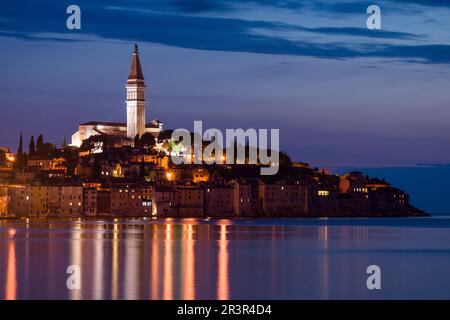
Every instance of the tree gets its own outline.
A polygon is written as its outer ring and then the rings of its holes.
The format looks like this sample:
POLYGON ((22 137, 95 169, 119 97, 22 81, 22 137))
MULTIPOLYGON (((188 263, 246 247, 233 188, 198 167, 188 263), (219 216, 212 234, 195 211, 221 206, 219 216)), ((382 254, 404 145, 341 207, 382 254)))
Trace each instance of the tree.
MULTIPOLYGON (((279 154, 279 161, 280 165, 290 166, 292 165, 292 161, 290 157, 286 152, 282 151, 279 154)), ((278 151, 271 150, 271 152, 276 152, 278 151)))
MULTIPOLYGON (((160 133, 158 137, 158 140, 163 141, 161 140, 166 140, 171 139, 173 131, 174 130, 167 129, 169 130, 165 130, 160 133)), ((193 142, 193 139, 192 140, 193 142)))
POLYGON ((15 170, 22 170, 25 168, 26 164, 26 158, 23 152, 23 136, 21 132, 20 137, 19 144, 17 152, 15 161, 13 166, 15 170))
POLYGON ((38 155, 41 155, 42 153, 42 148, 44 144, 43 138, 42 134, 40 134, 37 139, 36 146, 36 151, 38 155))
POLYGON ((65 160, 65 164, 67 168, 67 175, 69 176, 73 176, 74 174, 75 169, 78 163, 78 150, 69 148, 62 152, 60 156, 64 158, 65 160))
POLYGON ((23 136, 21 132, 20 134, 19 145, 17 153, 17 157, 18 156, 23 154, 23 136))
POLYGON ((139 147, 139 134, 135 134, 137 135, 134 137, 134 147, 139 147))
POLYGON ((101 177, 101 163, 100 158, 99 156, 95 156, 93 165, 93 169, 92 174, 93 178, 98 179, 101 177))
POLYGON ((148 133, 144 133, 140 139, 139 144, 140 147, 143 148, 147 148, 152 149, 155 145, 156 143, 155 139, 152 134, 148 133))
POLYGON ((31 157, 35 155, 36 153, 36 149, 34 140, 34 136, 31 136, 30 142, 29 145, 29 156, 31 157))
POLYGON ((62 147, 63 149, 67 147, 67 141, 65 136, 63 140, 62 147))
POLYGON ((1 148, 0 150, 0 165, 2 166, 6 164, 6 155, 5 150, 4 152, 1 148))
POLYGON ((101 149, 104 141, 104 137, 101 136, 103 135, 94 135, 83 141, 81 145, 79 150, 82 151, 87 151, 90 153, 92 153, 101 149))
POLYGON ((44 143, 40 149, 39 156, 45 158, 51 157, 54 152, 54 151, 56 148, 57 147, 53 144, 49 143, 44 143))
POLYGON ((141 160, 139 168, 139 176, 140 178, 144 178, 145 176, 145 162, 141 160))
POLYGON ((102 152, 104 155, 107 154, 108 148, 108 137, 105 133, 105 135, 103 135, 102 148, 102 152))

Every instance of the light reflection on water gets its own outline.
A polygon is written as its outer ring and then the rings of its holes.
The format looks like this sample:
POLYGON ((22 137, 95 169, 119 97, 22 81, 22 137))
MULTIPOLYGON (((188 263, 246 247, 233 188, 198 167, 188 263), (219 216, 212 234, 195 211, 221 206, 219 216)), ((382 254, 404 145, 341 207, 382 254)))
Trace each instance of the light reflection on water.
POLYGON ((9 240, 8 247, 7 269, 6 273, 6 277, 5 300, 15 300, 17 297, 17 285, 16 268, 15 245, 14 240, 9 240))
POLYGON ((428 220, 337 220, 228 220, 204 221, 196 219, 147 221, 40 221, 0 221, 0 299, 222 299, 309 299, 450 298, 450 220, 429 218, 428 220), (369 291, 366 287, 366 268, 371 264, 381 265, 382 273, 382 291, 369 291), (66 285, 67 275, 66 270, 69 265, 78 265, 81 269, 81 290, 68 290, 66 285))

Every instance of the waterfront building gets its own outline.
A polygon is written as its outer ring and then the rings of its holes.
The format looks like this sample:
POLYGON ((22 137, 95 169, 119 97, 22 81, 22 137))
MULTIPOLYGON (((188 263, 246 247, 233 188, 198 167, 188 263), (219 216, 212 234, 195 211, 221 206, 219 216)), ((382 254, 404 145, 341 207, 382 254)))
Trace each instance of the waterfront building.
POLYGON ((267 215, 271 215, 304 216, 307 214, 308 208, 308 200, 307 188, 305 184, 299 181, 292 182, 290 181, 282 181, 266 182, 260 181, 258 185, 258 192, 261 203, 261 211, 267 215))
MULTIPOLYGON (((48 190, 48 197, 47 201, 48 205, 48 210, 47 215, 53 217, 81 217, 83 214, 83 187, 80 185, 61 185, 55 186, 50 186, 41 187, 48 190)), ((34 197, 33 192, 31 197, 34 197)), ((41 188, 39 187, 32 187, 35 188, 41 188)))
POLYGON ((149 186, 145 187, 125 185, 114 185, 110 187, 111 197, 111 215, 115 217, 124 217, 131 216, 129 217, 150 216, 151 214, 151 200, 153 192, 153 187, 149 186))
POLYGON ((160 217, 172 217, 176 216, 177 212, 176 207, 176 200, 177 196, 176 189, 176 185, 157 185, 154 187, 154 191, 152 195, 152 215, 160 217))
POLYGON ((7 196, 7 211, 9 215, 13 215, 19 217, 23 216, 27 216, 31 214, 31 204, 30 199, 31 195, 31 191, 27 185, 20 184, 8 185, 7 196))
POLYGON ((396 213, 401 212, 406 209, 409 205, 409 196, 399 189, 388 186, 390 187, 386 187, 374 188, 369 187, 369 208, 371 212, 380 215, 396 215, 396 213))
POLYGON ((8 188, 8 214, 17 216, 46 217, 80 217, 83 212, 83 189, 81 185, 63 185, 59 186, 47 185, 10 185, 8 188))
POLYGON ((366 185, 368 181, 367 182, 367 177, 365 176, 360 172, 350 172, 352 173, 344 174, 341 178, 340 176, 339 187, 339 192, 342 193, 349 193, 353 192, 360 193, 367 193, 367 189, 366 185))
POLYGON ((89 187, 85 188, 84 187, 83 198, 84 201, 83 210, 84 208, 83 215, 89 217, 98 217, 111 216, 111 193, 109 189, 105 189, 100 187, 89 187))
POLYGON ((233 191, 233 204, 234 212, 236 216, 250 216, 257 215, 260 211, 260 203, 258 193, 258 182, 251 183, 244 181, 232 181, 233 191))
POLYGON ((5 216, 7 213, 7 191, 8 189, 6 185, 1 185, 0 183, 0 217, 3 216, 5 216))
POLYGON ((233 216, 235 212, 234 205, 234 189, 232 185, 228 185, 224 184, 218 185, 213 184, 206 187, 206 197, 205 201, 206 205, 205 211, 206 215, 213 217, 215 216, 219 217, 224 216, 233 216))
POLYGON ((203 186, 193 185, 178 185, 176 189, 176 197, 177 217, 200 217, 204 216, 205 198, 205 190, 203 186))

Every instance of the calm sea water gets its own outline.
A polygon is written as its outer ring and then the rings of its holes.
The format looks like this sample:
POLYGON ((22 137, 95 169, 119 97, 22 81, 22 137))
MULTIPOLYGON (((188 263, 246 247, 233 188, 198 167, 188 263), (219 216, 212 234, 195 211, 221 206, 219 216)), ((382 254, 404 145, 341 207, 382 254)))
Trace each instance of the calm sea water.
POLYGON ((450 217, 432 218, 374 219, 321 219, 216 220, 206 221, 194 219, 145 221, 29 221, 0 221, 0 299, 382 299, 415 299, 450 298, 450 217), (366 286, 366 267, 373 264, 380 266, 382 290, 368 290, 366 286), (79 265, 81 273, 81 290, 68 290, 66 283, 69 276, 66 272, 69 265, 79 265))

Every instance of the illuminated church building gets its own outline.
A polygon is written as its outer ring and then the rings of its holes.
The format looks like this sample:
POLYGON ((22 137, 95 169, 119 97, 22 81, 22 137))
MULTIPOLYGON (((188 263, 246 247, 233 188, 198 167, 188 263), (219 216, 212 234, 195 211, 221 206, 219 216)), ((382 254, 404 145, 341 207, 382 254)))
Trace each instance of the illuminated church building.
POLYGON ((127 119, 127 123, 103 122, 99 122, 93 121, 85 123, 79 125, 78 131, 72 135, 72 146, 81 146, 82 142, 92 136, 104 134, 115 139, 120 145, 133 144, 136 135, 142 136, 145 132, 157 137, 163 129, 163 123, 156 119, 148 123, 145 122, 146 108, 146 103, 145 94, 146 86, 139 58, 138 48, 136 44, 133 54, 131 67, 126 86, 127 95, 126 99, 127 119))

